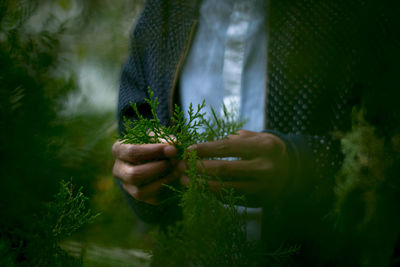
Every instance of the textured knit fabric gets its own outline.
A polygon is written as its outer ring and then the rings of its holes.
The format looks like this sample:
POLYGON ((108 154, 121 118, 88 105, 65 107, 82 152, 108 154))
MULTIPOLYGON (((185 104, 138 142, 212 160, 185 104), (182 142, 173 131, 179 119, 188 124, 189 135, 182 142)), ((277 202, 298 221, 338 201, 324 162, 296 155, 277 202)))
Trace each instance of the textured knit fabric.
MULTIPOLYGON (((328 203, 333 193, 334 174, 341 165, 342 157, 338 140, 333 137, 336 131, 348 131, 351 126, 351 110, 353 106, 370 100, 363 100, 363 96, 374 96, 367 91, 374 85, 372 81, 378 81, 378 71, 374 68, 379 60, 375 54, 379 51, 379 40, 367 45, 364 40, 370 40, 370 35, 381 34, 378 27, 364 28, 366 18, 374 25, 382 19, 380 10, 370 9, 367 1, 332 1, 302 0, 298 1, 280 0, 270 2, 268 21, 269 38, 268 43, 268 61, 266 109, 266 130, 280 136, 285 142, 288 148, 291 164, 292 186, 309 188, 303 196, 304 204, 293 207, 312 210, 321 203, 328 203)), ((142 113, 148 116, 150 108, 143 103, 149 85, 161 102, 157 113, 164 124, 169 124, 171 104, 178 102, 176 91, 178 78, 196 26, 197 8, 193 1, 174 1, 148 0, 133 34, 131 54, 123 69, 119 95, 118 114, 119 118, 125 116, 133 119, 133 113, 129 106, 129 102, 137 102, 142 113)), ((135 212, 147 222, 160 223, 170 217, 171 205, 163 205, 156 207, 138 202, 126 194, 135 212)), ((388 118, 382 118, 385 122, 394 116, 388 113, 388 118)), ((120 131, 124 130, 120 118, 120 131)), ((372 120, 380 120, 371 115, 372 120)))

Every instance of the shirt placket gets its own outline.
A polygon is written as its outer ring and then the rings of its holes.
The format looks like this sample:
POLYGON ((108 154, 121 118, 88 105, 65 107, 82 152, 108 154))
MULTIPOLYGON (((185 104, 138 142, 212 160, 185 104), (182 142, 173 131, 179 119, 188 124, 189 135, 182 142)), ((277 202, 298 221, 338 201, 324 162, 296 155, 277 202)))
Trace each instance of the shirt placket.
POLYGON ((242 76, 245 58, 245 45, 250 19, 250 10, 251 4, 247 1, 236 1, 233 5, 233 11, 230 17, 229 26, 226 33, 224 58, 223 69, 223 83, 224 91, 223 102, 228 111, 234 114, 235 119, 239 119, 242 76))

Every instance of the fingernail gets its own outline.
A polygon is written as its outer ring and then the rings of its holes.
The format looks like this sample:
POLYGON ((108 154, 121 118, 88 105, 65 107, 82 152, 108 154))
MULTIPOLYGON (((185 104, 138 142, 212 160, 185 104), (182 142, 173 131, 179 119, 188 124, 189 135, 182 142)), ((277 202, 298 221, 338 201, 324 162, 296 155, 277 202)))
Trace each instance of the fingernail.
POLYGON ((197 145, 192 145, 187 148, 189 151, 196 150, 197 149, 197 145))
POLYGON ((165 156, 170 157, 172 157, 176 155, 176 148, 173 146, 167 146, 164 148, 164 152, 165 156))

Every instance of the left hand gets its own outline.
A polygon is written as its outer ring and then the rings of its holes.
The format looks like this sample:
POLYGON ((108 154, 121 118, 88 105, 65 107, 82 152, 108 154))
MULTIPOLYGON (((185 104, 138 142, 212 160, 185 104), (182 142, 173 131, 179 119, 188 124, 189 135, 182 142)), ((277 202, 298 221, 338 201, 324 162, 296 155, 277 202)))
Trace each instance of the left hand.
MULTIPOLYGON (((203 143, 196 144, 189 148, 196 151, 199 158, 213 158, 236 157, 240 159, 231 161, 227 160, 213 160, 205 159, 198 163, 198 169, 201 174, 204 170, 207 175, 216 177, 223 181, 223 185, 218 180, 211 180, 208 182, 210 191, 217 193, 221 192, 221 186, 234 188, 237 193, 245 196, 249 206, 262 206, 281 197, 288 182, 288 175, 289 161, 285 143, 278 137, 269 133, 263 133, 241 130, 235 135, 231 135, 226 139, 203 143)), ((189 182, 189 178, 185 175, 180 178, 182 185, 187 186, 189 182)), ((183 170, 186 166, 183 161, 179 167, 183 170)))

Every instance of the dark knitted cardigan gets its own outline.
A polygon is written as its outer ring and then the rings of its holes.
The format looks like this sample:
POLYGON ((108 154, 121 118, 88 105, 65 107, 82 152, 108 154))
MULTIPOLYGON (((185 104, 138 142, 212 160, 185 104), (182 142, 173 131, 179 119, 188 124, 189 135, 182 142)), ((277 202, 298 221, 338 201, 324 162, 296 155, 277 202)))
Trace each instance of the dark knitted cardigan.
MULTIPOLYGON (((328 211, 333 193, 334 175, 340 167, 343 158, 340 148, 340 141, 334 138, 336 131, 346 132, 351 129, 351 111, 354 106, 367 105, 374 97, 379 98, 380 94, 390 94, 380 80, 386 61, 391 60, 382 47, 388 48, 388 39, 381 34, 390 35, 394 33, 387 29, 388 17, 381 15, 390 10, 383 1, 377 10, 375 1, 321 0, 271 0, 268 9, 268 61, 266 109, 266 130, 280 136, 288 147, 291 163, 292 186, 303 186, 309 190, 302 190, 301 196, 288 197, 282 205, 291 211, 285 216, 287 220, 298 220, 306 214, 317 214, 316 218, 328 211)), ((118 114, 120 131, 123 131, 122 117, 134 118, 129 102, 136 102, 142 114, 148 114, 150 108, 144 103, 149 85, 161 102, 157 112, 163 124, 168 124, 173 104, 179 102, 176 91, 179 86, 179 75, 196 30, 198 6, 195 1, 175 0, 171 1, 155 0, 148 0, 134 30, 131 46, 131 53, 123 69, 119 93, 118 114)), ((135 213, 145 221, 151 223, 161 223, 174 216, 176 209, 173 205, 163 205, 156 207, 135 201, 132 197, 126 195, 135 213)), ((371 120, 377 122, 383 130, 391 119, 387 113, 382 118, 377 113, 371 112, 371 120)), ((270 221, 277 209, 271 209, 263 214, 270 221)))

